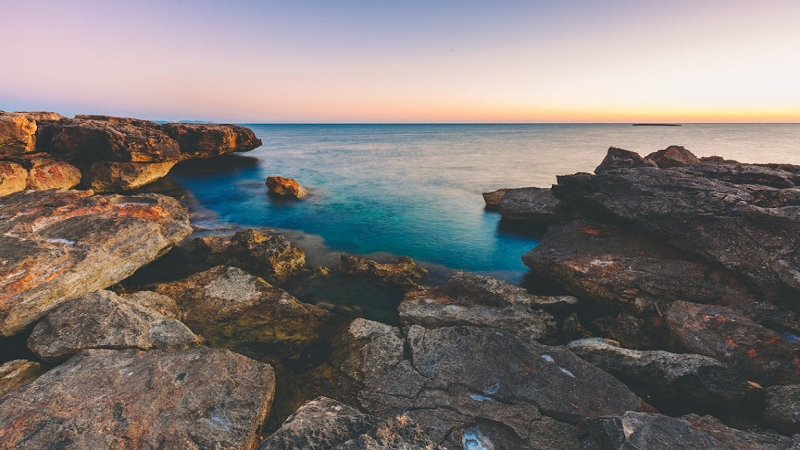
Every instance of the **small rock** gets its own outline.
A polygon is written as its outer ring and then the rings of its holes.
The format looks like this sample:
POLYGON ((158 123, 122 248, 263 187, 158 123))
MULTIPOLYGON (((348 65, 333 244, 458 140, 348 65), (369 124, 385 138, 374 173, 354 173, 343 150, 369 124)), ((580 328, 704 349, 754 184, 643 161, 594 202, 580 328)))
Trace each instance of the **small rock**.
POLYGON ((658 167, 654 161, 642 158, 638 153, 614 147, 610 147, 606 156, 599 166, 595 169, 595 173, 599 174, 618 169, 624 169, 638 167, 658 167))
POLYGON ((341 262, 340 271, 347 275, 364 275, 376 278, 386 283, 404 287, 413 287, 418 286, 419 282, 428 274, 428 270, 419 266, 410 258, 406 256, 402 256, 398 258, 397 263, 392 263, 384 264, 347 254, 341 255, 341 262))
POLYGON ((522 221, 539 226, 545 226, 559 221, 558 210, 561 202, 553 195, 550 189, 531 187, 527 188, 513 189, 508 189, 499 204, 499 212, 504 219, 522 221))
POLYGON ((177 161, 155 162, 144 162, 140 163, 130 162, 101 161, 92 163, 88 176, 90 188, 96 192, 118 192, 136 189, 162 178, 168 174, 177 161))
POLYGON ((195 335, 184 324, 117 295, 109 291, 97 291, 66 303, 51 312, 35 326, 28 342, 28 347, 43 360, 58 360, 87 349, 112 348, 116 349, 133 348, 148 350, 153 348, 170 349, 184 349, 200 345, 200 338, 195 335))
POLYGON ((654 152, 645 157, 645 159, 655 162, 659 168, 667 168, 699 163, 700 161, 693 153, 681 146, 677 146, 673 145, 665 149, 654 152))
POLYGON ((28 172, 24 167, 17 163, 6 161, 0 161, 0 197, 25 190, 27 182, 28 172))
POLYGON ((175 352, 126 350, 88 350, 79 354, 30 383, 0 398, 0 427, 4 448, 30 449, 61 448, 97 449, 102 448, 130 449, 153 448, 210 449, 214 448, 239 449, 255 447, 256 431, 270 411, 275 388, 275 378, 271 367, 226 350, 199 347, 175 352))
POLYGON ((294 179, 277 176, 271 176, 267 178, 266 183, 270 194, 271 194, 283 197, 292 197, 300 199, 305 197, 307 194, 306 190, 294 179))
POLYGON ((764 397, 765 405, 763 416, 765 422, 769 425, 786 434, 795 434, 800 433, 800 383, 795 385, 773 386, 766 388, 764 397))
POLYGON ((26 360, 13 360, 0 365, 0 397, 17 388, 31 382, 40 376, 45 371, 39 363, 26 360))
POLYGON ((487 192, 482 194, 486 205, 486 210, 495 210, 499 209, 500 203, 503 197, 509 189, 499 189, 495 191, 487 192))

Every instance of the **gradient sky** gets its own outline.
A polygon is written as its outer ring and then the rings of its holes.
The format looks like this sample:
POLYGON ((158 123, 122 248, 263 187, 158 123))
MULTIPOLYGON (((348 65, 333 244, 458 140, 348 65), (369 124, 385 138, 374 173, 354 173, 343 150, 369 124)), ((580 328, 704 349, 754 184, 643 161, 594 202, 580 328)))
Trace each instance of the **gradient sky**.
POLYGON ((190 119, 252 123, 319 122, 800 122, 800 0, 652 0, 560 1, 340 0, 116 1, 20 1, 0 0, 3 17, 0 33, 0 110, 55 110, 63 114, 98 113, 170 120, 190 119))

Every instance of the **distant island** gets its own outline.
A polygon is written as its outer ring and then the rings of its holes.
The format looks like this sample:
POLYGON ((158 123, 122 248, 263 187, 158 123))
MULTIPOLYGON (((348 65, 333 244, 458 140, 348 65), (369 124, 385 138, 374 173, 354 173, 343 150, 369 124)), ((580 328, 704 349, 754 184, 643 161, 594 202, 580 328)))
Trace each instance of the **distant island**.
POLYGON ((631 125, 634 126, 681 126, 681 124, 675 124, 655 123, 635 123, 631 125))

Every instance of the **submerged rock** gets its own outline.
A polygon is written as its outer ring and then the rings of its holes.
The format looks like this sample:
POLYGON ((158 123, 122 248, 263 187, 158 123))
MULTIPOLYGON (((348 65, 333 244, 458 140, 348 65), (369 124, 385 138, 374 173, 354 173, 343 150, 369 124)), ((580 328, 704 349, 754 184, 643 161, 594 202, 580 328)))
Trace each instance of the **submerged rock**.
POLYGON ((384 264, 347 254, 341 255, 341 262, 340 271, 347 275, 364 275, 376 278, 386 283, 408 288, 418 286, 419 282, 428 274, 428 270, 417 265, 414 260, 406 256, 402 256, 398 258, 397 263, 390 263, 384 264))
POLYGON ((266 183, 270 194, 285 197, 291 197, 299 199, 304 198, 307 194, 306 190, 294 179, 277 176, 271 176, 267 178, 266 183))
POLYGON ((31 382, 40 376, 44 372, 44 368, 40 364, 36 362, 25 360, 12 360, 0 365, 0 397, 17 388, 31 382))
POLYGON ((92 163, 88 173, 89 185, 96 192, 114 192, 132 190, 143 186, 162 178, 168 174, 177 161, 155 162, 126 162, 103 161, 92 163))
POLYGON ((301 407, 274 433, 259 445, 258 450, 325 450, 392 449, 437 450, 444 449, 434 443, 403 415, 386 421, 360 412, 334 400, 324 397, 319 397, 301 407))
POLYGON ((66 303, 51 312, 35 326, 28 342, 28 347, 41 358, 45 360, 60 359, 86 349, 111 348, 115 349, 134 348, 145 350, 156 348, 176 350, 200 345, 200 338, 195 335, 182 323, 108 291, 97 291, 66 303))
POLYGON ((25 190, 28 176, 28 171, 21 165, 14 162, 4 161, 0 161, 0 197, 25 190))
POLYGON ((581 426, 584 438, 583 450, 626 450, 630 449, 669 450, 681 448, 711 450, 788 450, 796 447, 800 442, 784 436, 759 432, 748 432, 729 428, 710 416, 701 417, 694 415, 678 418, 639 412, 627 412, 619 417, 597 418, 588 419, 581 426))
POLYGON ((785 339, 779 334, 754 322, 749 318, 729 308, 712 305, 700 305, 677 300, 670 308, 666 316, 667 324, 672 334, 690 351, 712 357, 729 364, 750 379, 767 384, 800 381, 800 344, 785 339))
POLYGON ((174 352, 125 350, 90 350, 81 353, 43 375, 35 381, 0 398, 0 426, 5 447, 21 449, 65 448, 117 448, 121 449, 164 448, 198 449, 217 448, 241 449, 254 447, 256 440, 256 432, 270 410, 275 388, 275 379, 271 367, 226 350, 199 348, 174 352))
POLYGON ((256 137, 251 129, 237 125, 225 124, 168 123, 160 126, 162 130, 178 143, 182 160, 197 158, 205 158, 218 156, 235 152, 246 152, 254 149, 262 145, 262 141, 256 137))
POLYGON ((672 145, 665 149, 654 152, 645 157, 645 159, 655 162, 659 168, 667 168, 699 163, 700 161, 693 153, 681 146, 672 145))
POLYGON ((495 210, 499 209, 500 203, 503 197, 509 189, 500 189, 490 192, 482 193, 486 205, 486 209, 491 210, 495 210))
POLYGON ((657 167, 657 164, 653 161, 643 158, 635 152, 613 147, 610 147, 606 156, 599 166, 595 169, 595 173, 598 174, 618 169, 625 169, 639 167, 657 167))
POLYGON ((766 388, 765 393, 765 407, 763 415, 764 421, 769 425, 786 434, 793 434, 800 433, 800 383, 795 385, 775 386, 766 388))
POLYGON ((368 413, 381 417, 391 417, 402 414, 419 424, 433 440, 451 448, 462 448, 465 442, 486 442, 487 448, 544 449, 580 449, 570 424, 587 417, 619 414, 644 407, 641 400, 617 380, 574 355, 562 347, 549 347, 494 328, 454 327, 431 329, 415 326, 408 328, 405 337, 397 328, 357 318, 350 326, 334 358, 334 363, 358 385, 358 400, 368 413))
POLYGON ((247 229, 236 233, 231 237, 209 237, 197 238, 190 242, 189 246, 193 249, 197 257, 212 265, 230 265, 244 269, 265 279, 270 282, 279 283, 284 281, 291 276, 303 272, 305 268, 305 255, 302 249, 294 245, 282 236, 276 235, 265 235, 253 229, 247 229))
POLYGON ((9 336, 17 333, 61 304, 123 280, 143 265, 153 261, 191 233, 187 210, 176 199, 153 194, 144 194, 133 196, 102 196, 83 191, 50 190, 21 192, 5 197, 0 208, 0 278, 0 335, 9 336))
POLYGON ((178 281, 155 285, 156 292, 175 298, 183 313, 183 322, 214 345, 229 346, 245 345, 249 348, 257 343, 273 351, 280 346, 288 347, 287 351, 321 340, 321 329, 329 313, 313 305, 302 303, 285 291, 271 285, 264 280, 235 267, 219 266, 178 281))
POLYGON ((727 365, 707 356, 692 354, 679 354, 662 351, 641 351, 626 349, 613 345, 602 339, 595 338, 574 341, 566 345, 568 349, 582 358, 625 382, 630 386, 640 388, 648 393, 650 397, 664 402, 679 403, 684 407, 698 405, 722 409, 731 407, 755 393, 756 389, 734 370, 727 365))
POLYGON ((13 156, 33 152, 36 147, 36 139, 35 134, 37 130, 37 126, 36 121, 19 113, 9 113, 0 111, 0 157, 13 156))
POLYGON ((539 226, 545 226, 559 221, 558 210, 561 202, 553 195, 550 189, 531 187, 526 188, 512 189, 507 189, 499 204, 499 212, 504 219, 522 221, 539 226))

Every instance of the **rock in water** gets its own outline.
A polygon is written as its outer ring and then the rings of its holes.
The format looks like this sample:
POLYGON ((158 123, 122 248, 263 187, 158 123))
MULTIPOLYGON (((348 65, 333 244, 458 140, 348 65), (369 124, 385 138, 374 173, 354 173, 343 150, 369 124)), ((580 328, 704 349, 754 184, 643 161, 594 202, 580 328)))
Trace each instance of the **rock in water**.
POLYGON ((750 379, 766 384, 800 381, 800 345, 787 339, 776 332, 760 325, 743 315, 726 307, 710 305, 700 305, 677 300, 670 308, 666 317, 669 330, 686 348, 693 352, 713 357, 728 364, 750 379))
POLYGON ((89 184, 95 192, 109 192, 131 190, 148 184, 166 176, 177 161, 145 163, 125 162, 102 161, 92 163, 88 174, 89 184))
POLYGON ((419 266, 410 258, 406 256, 401 256, 396 263, 381 264, 375 261, 369 260, 344 253, 341 257, 341 262, 340 271, 347 275, 364 275, 376 278, 386 283, 393 284, 401 287, 412 288, 418 285, 421 280, 428 274, 428 270, 419 266))
POLYGON ((678 403, 685 405, 698 405, 723 409, 729 408, 755 393, 756 389, 732 368, 710 357, 692 354, 679 354, 662 351, 638 351, 617 347, 602 339, 595 338, 574 341, 566 345, 568 349, 582 358, 625 382, 630 386, 639 387, 646 391, 650 396, 663 402, 678 403))
POLYGON ((89 449, 112 448, 124 449, 161 448, 206 449, 214 448, 243 449, 254 447, 256 440, 256 432, 270 410, 275 388, 275 379, 271 367, 226 350, 201 347, 177 352, 123 350, 91 350, 80 353, 31 383, 0 398, 0 431, 4 448, 31 449, 56 448, 82 448, 89 449))
POLYGON ((645 159, 655 162, 659 168, 667 168, 699 163, 700 161, 693 153, 681 146, 671 146, 666 149, 655 152, 645 157, 645 159))
POLYGON ((0 197, 25 190, 27 182, 28 172, 24 167, 17 163, 6 161, 0 161, 0 197))
POLYGON ((558 209, 560 205, 560 201, 553 195, 550 189, 531 187, 526 188, 514 189, 507 189, 499 204, 499 212, 503 218, 511 220, 522 221, 538 226, 544 226, 549 225, 558 221, 558 209))
POLYGON ((588 419, 581 426, 584 438, 583 450, 626 450, 631 449, 664 450, 684 449, 713 450, 787 450, 795 448, 800 442, 781 435, 753 432, 747 432, 729 428, 710 416, 701 417, 694 415, 678 418, 638 412, 628 412, 618 417, 588 419))
POLYGON ((765 406, 763 417, 766 423, 787 434, 793 434, 800 433, 800 383, 795 385, 775 386, 770 387, 765 390, 765 406))
POLYGON ((0 207, 0 264, 0 335, 9 336, 17 333, 61 304, 125 279, 140 267, 154 260, 191 233, 187 210, 175 199, 153 194, 130 196, 103 196, 84 191, 29 191, 13 194, 4 198, 0 207))
POLYGON ((598 174, 617 169, 624 169, 638 167, 657 167, 657 165, 654 161, 648 160, 643 158, 635 152, 613 147, 610 147, 606 156, 599 166, 595 169, 595 173, 598 174))
POLYGON ((35 151, 36 141, 35 134, 37 130, 37 126, 36 121, 27 117, 23 114, 15 113, 9 113, 0 111, 0 157, 13 156, 35 151))
POLYGON ((320 330, 329 313, 313 305, 302 303, 285 291, 271 285, 263 280, 235 267, 218 266, 179 281, 156 285, 156 292, 175 298, 183 312, 183 322, 214 344, 227 346, 245 344, 250 348, 255 344, 261 344, 273 351, 280 345, 292 350, 320 340, 320 330))
POLYGON ((291 197, 299 199, 304 198, 307 194, 306 190, 294 179, 277 176, 271 176, 267 178, 266 183, 269 193, 275 195, 283 197, 291 197))
POLYGON ((224 124, 212 124, 169 123, 161 125, 161 129, 180 145, 181 159, 207 158, 235 152, 244 152, 252 150, 262 145, 262 141, 256 137, 251 129, 236 125, 224 124))
POLYGON ((288 278, 305 270, 305 255, 302 249, 294 245, 282 236, 276 235, 267 236, 253 229, 249 229, 238 232, 231 237, 209 237, 197 238, 190 242, 189 246, 194 250, 197 258, 205 260, 210 265, 229 265, 244 269, 263 278, 272 283, 279 283, 284 281, 288 278))
POLYGON ((434 443, 404 416, 384 421, 356 410, 334 400, 324 397, 319 397, 304 405, 285 421, 282 427, 260 444, 257 450, 293 450, 297 449, 310 450, 384 449, 445 450, 434 443))
POLYGON ((500 203, 503 197, 508 190, 509 189, 499 189, 495 191, 487 192, 482 194, 486 205, 486 209, 491 210, 495 210, 499 209, 500 203))
POLYGON ((31 382, 40 376, 45 371, 39 363, 26 360, 13 360, 0 365, 0 397, 17 388, 31 382))
POLYGON ((28 341, 28 347, 42 359, 49 360, 64 358, 85 349, 112 348, 116 349, 133 348, 148 350, 153 348, 170 349, 182 349, 198 346, 201 341, 184 324, 108 291, 97 291, 66 303, 51 312, 36 324, 28 341))

